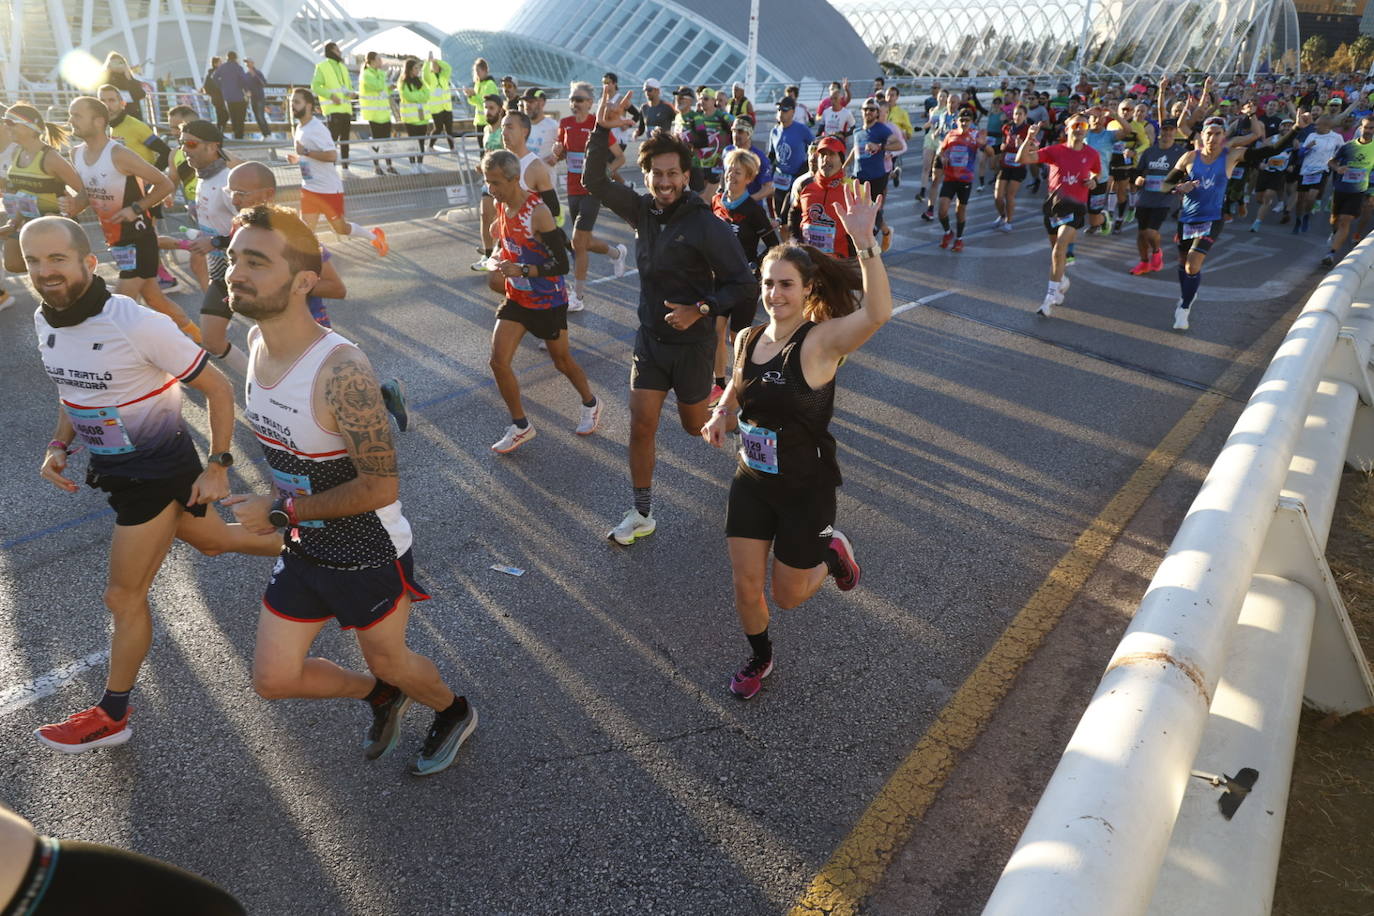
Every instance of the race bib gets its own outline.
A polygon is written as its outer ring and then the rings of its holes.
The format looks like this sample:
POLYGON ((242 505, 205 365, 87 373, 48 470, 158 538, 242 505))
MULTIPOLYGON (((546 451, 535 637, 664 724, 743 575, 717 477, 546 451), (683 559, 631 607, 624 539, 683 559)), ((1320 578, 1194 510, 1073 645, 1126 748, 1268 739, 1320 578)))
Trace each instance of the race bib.
POLYGON ((532 281, 528 278, 517 276, 515 277, 507 277, 506 282, 511 289, 528 292, 533 292, 532 281))
POLYGON ((1003 157, 1003 162, 1005 166, 1012 167, 1017 167, 1019 164, 1017 160, 1017 152, 1007 152, 1003 157))
POLYGON ((1089 208, 1095 210, 1106 210, 1108 194, 1104 193, 1091 195, 1089 198, 1089 208))
POLYGON ((1197 223, 1183 223, 1181 226, 1181 238, 1186 241, 1206 237, 1211 229, 1211 222, 1199 222, 1197 223))
POLYGON ((1288 167, 1288 156, 1274 156, 1266 160, 1265 169, 1272 172, 1282 171, 1288 167))
POLYGON ((128 453, 135 450, 116 407, 91 408, 78 408, 67 406, 67 411, 77 434, 93 455, 111 455, 128 453))
POLYGON ((1238 165, 1232 171, 1230 178, 1233 180, 1242 180, 1245 176, 1245 167, 1238 165))
POLYGON ((953 169, 964 169, 967 165, 969 156, 968 149, 962 146, 958 146, 951 148, 948 152, 948 160, 949 166, 953 169))
POLYGON ((794 176, 779 172, 775 172, 773 180, 775 190, 779 190, 784 191, 789 189, 794 179, 794 176))
POLYGON ((567 170, 569 174, 582 174, 585 157, 585 152, 567 152, 566 156, 567 170))
POLYGON ((1144 191, 1157 192, 1163 192, 1164 175, 1146 175, 1143 187, 1144 191))
POLYGON ((121 271, 131 271, 137 269, 137 247, 132 245, 111 246, 110 250, 117 268, 121 271))
POLYGON ((1351 167, 1346 170, 1343 177, 1343 181, 1347 184, 1362 184, 1368 179, 1368 169, 1355 168, 1351 167))
POLYGON ((778 443, 778 432, 750 424, 742 419, 738 422, 741 443, 740 454, 741 458, 748 467, 757 471, 775 475, 779 473, 777 453, 778 443))
POLYGON ((1315 186, 1320 184, 1325 176, 1325 172, 1319 172, 1310 174, 1303 174, 1301 178, 1301 184, 1304 186, 1315 186))
MULTIPOLYGON (((276 469, 270 469, 275 488, 280 497, 299 497, 311 495, 312 489, 309 478, 305 476, 288 474, 276 469)), ((325 525, 324 521, 302 521, 298 523, 298 527, 321 528, 325 525)))
POLYGON ((1112 147, 1112 152, 1117 155, 1124 155, 1126 151, 1126 143, 1123 141, 1114 141, 1112 147))
POLYGON ((803 225, 803 233, 806 243, 828 254, 834 254, 835 244, 836 229, 833 223, 812 223, 803 225))
POLYGON ((1056 215, 1049 216, 1049 228, 1055 229, 1072 223, 1074 219, 1074 214, 1056 215))
POLYGON ((4 206, 8 215, 13 218, 35 219, 40 216, 36 195, 26 192, 12 192, 4 194, 4 206))
POLYGON ((305 156, 301 156, 299 159, 299 163, 303 180, 309 181, 313 177, 309 159, 305 156))

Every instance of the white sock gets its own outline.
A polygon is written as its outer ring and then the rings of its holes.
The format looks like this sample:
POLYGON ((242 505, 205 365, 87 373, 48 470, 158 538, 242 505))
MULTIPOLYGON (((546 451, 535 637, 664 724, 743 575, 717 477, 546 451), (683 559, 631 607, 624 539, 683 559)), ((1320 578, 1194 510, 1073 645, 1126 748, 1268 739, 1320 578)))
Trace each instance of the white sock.
POLYGON ((349 222, 349 232, 350 236, 365 240, 372 234, 370 230, 358 224, 349 222))
POLYGON ((227 350, 217 358, 240 373, 246 375, 248 369, 249 361, 246 354, 232 343, 230 343, 227 350))
POLYGON ((1058 281, 1050 280, 1048 283, 1048 292, 1053 293, 1058 292, 1060 288, 1060 282, 1058 281))

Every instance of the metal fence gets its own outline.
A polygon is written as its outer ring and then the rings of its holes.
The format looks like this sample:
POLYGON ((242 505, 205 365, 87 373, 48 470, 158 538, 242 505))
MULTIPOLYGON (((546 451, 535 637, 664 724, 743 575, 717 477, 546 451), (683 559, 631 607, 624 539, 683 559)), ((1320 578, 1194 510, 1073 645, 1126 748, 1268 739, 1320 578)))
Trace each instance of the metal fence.
POLYGON ((1374 237, 1367 238, 1323 281, 1294 322, 1202 485, 987 904, 985 915, 1089 916, 1187 912, 1221 916, 1270 912, 1301 703, 1342 715, 1374 705, 1374 683, 1323 555, 1343 466, 1374 467, 1374 394, 1369 363, 1374 324, 1374 237))

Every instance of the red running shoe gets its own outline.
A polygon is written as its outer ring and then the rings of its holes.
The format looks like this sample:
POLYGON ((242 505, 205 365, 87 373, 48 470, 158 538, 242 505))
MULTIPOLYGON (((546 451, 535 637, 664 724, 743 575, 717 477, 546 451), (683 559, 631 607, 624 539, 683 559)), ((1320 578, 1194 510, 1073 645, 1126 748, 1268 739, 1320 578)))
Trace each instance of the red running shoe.
POLYGON ((1160 271, 1163 267, 1163 253, 1161 248, 1153 253, 1150 263, 1150 269, 1153 271, 1160 271))
POLYGON ((948 248, 951 242, 954 238, 954 234, 953 231, 946 231, 943 236, 939 246, 942 250, 948 248))
POLYGON ((1142 275, 1149 272, 1153 269, 1150 263, 1144 260, 1140 260, 1136 265, 1129 269, 1129 274, 1137 276, 1142 275))
POLYGON ((123 719, 115 722, 99 705, 76 713, 59 723, 44 725, 34 732, 36 738, 42 743, 56 750, 70 754, 81 753, 95 748, 120 745, 128 741, 133 733, 128 724, 132 710, 127 711, 123 719))
POLYGON ((384 231, 379 227, 375 227, 370 231, 373 237, 370 242, 374 248, 378 251, 379 255, 384 257, 389 255, 389 245, 384 231))
POLYGON ((964 242, 962 238, 959 238, 954 241, 952 249, 955 252, 960 252, 964 250, 964 242))
POLYGON ((746 700, 751 698, 759 692, 762 680, 771 674, 773 667, 772 659, 760 664, 757 658, 751 657, 744 667, 732 676, 729 690, 741 699, 746 700))
POLYGON ((832 529, 832 535, 829 545, 829 550, 832 556, 827 562, 831 574, 835 579, 837 587, 843 591, 851 590, 859 584, 861 573, 860 567, 854 556, 853 546, 849 539, 838 529, 832 529))

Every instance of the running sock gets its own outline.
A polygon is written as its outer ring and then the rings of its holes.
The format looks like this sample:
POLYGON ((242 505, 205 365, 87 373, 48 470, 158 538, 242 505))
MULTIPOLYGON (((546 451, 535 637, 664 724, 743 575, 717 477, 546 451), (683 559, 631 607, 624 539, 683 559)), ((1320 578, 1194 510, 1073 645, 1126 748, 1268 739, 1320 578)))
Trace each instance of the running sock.
POLYGON ((443 710, 436 710, 436 719, 443 720, 450 723, 459 721, 467 715, 469 707, 465 696, 455 696, 453 703, 443 710))
POLYGON ((651 512, 651 487, 634 487, 633 492, 634 508, 642 517, 648 517, 651 512))
POLYGON ((376 677, 376 683, 373 688, 364 699, 368 704, 375 708, 379 708, 393 701, 399 692, 398 688, 376 677))
POLYGON ((1048 285, 1048 293, 1057 293, 1059 290, 1061 285, 1060 281, 1049 280, 1048 285))
POLYGON ((725 377, 721 376, 714 377, 714 383, 717 387, 724 388, 725 386, 725 377))
POLYGON ((124 718, 128 711, 129 701, 131 690, 121 692, 113 691, 107 689, 98 705, 111 719, 118 721, 124 718))
POLYGON ((365 239, 372 233, 368 229, 356 223, 349 222, 349 235, 361 239, 365 239))
POLYGON ((1123 200, 1118 200, 1116 207, 1116 215, 1118 221, 1124 221, 1125 212, 1128 204, 1123 200))
POLYGON ((956 224, 956 238, 962 239, 965 229, 966 222, 960 219, 956 224))
POLYGON ((947 232, 950 230, 950 223, 947 215, 939 215, 939 221, 943 229, 947 232))
POLYGON ((757 634, 745 634, 750 645, 754 658, 763 663, 771 661, 773 653, 771 641, 768 634, 768 629, 766 626, 763 631, 757 634))
POLYGON ((1189 309, 1200 287, 1201 274, 1189 274, 1181 265, 1178 269, 1181 294, 1181 308, 1189 309))
POLYGON ((583 401, 583 407, 587 408, 591 408, 597 406, 597 400, 594 396, 588 401, 583 401))
POLYGON ((240 373, 247 374, 249 362, 247 355, 240 349, 230 342, 224 352, 217 355, 216 359, 221 360, 240 373))
POLYGON ((513 425, 522 430, 529 428, 529 421, 525 416, 520 418, 512 418, 513 425))
POLYGON ((1067 247, 1066 254, 1067 257, 1075 257, 1075 243, 1070 242, 1067 247))

